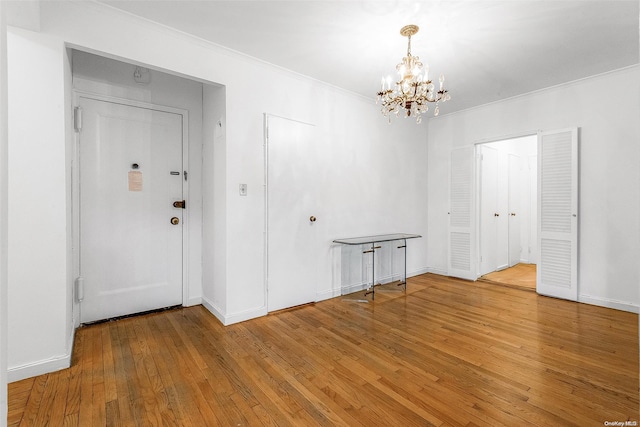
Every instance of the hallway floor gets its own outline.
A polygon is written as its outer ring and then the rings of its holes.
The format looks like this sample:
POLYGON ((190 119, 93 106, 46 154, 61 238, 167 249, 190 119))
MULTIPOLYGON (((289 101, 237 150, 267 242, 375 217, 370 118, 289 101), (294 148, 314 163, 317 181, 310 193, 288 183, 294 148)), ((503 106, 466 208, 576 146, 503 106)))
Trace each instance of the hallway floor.
POLYGON ((536 291, 536 265, 519 263, 512 267, 484 275, 478 280, 510 286, 522 289, 536 291))

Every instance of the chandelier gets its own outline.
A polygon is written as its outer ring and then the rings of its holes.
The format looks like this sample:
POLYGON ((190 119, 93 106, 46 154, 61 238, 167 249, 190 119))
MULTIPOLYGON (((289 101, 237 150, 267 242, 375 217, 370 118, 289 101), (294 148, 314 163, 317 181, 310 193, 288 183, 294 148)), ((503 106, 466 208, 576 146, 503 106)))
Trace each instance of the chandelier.
POLYGON ((382 114, 391 121, 391 114, 395 113, 396 117, 402 107, 405 111, 405 117, 416 116, 416 123, 421 123, 421 114, 428 112, 428 103, 436 103, 433 116, 439 116, 439 101, 445 102, 451 98, 448 91, 443 88, 444 80, 444 75, 440 74, 439 83, 439 90, 435 91, 435 86, 428 77, 429 66, 425 66, 425 71, 422 75, 423 65, 420 61, 418 56, 411 56, 411 37, 418 32, 419 27, 415 25, 407 25, 400 30, 400 34, 408 38, 407 54, 396 67, 401 80, 396 81, 392 89, 392 77, 382 78, 381 89, 377 94, 377 102, 382 105, 382 114))

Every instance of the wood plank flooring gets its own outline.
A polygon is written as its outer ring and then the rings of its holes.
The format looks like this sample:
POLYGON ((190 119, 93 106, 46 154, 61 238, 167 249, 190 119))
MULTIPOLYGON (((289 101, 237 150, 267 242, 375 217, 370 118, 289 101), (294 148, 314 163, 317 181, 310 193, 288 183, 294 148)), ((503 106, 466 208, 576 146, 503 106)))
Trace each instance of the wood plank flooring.
POLYGON ((606 421, 638 421, 638 318, 636 314, 544 297, 517 289, 427 274, 409 279, 407 293, 381 293, 374 303, 347 302, 337 298, 225 327, 201 306, 173 310, 84 327, 76 332, 72 368, 9 384, 9 426, 437 426, 604 426, 606 421))
POLYGON ((519 263, 512 267, 486 274, 479 279, 480 281, 496 283, 501 285, 517 287, 522 289, 534 291, 536 290, 536 264, 529 264, 519 263))

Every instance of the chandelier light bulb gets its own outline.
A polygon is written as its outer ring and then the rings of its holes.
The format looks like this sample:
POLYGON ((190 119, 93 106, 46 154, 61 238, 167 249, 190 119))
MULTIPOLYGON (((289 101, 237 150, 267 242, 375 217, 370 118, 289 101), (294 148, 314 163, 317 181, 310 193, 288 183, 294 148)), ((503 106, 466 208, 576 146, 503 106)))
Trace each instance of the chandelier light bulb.
POLYGON ((411 56, 411 37, 418 32, 419 27, 415 25, 407 25, 400 30, 400 34, 408 38, 407 54, 396 67, 399 78, 392 90, 391 83, 391 76, 387 76, 385 88, 384 77, 381 81, 381 90, 377 94, 377 102, 382 105, 382 114, 391 121, 391 114, 398 114, 401 108, 405 110, 405 117, 415 116, 417 124, 422 122, 421 114, 428 112, 428 103, 436 102, 436 106, 434 110, 435 117, 439 114, 439 101, 445 102, 451 98, 448 91, 444 89, 444 77, 442 73, 439 78, 440 90, 436 92, 434 85, 428 77, 429 69, 428 65, 423 65, 418 56, 411 56), (424 66, 424 75, 422 72, 424 66))

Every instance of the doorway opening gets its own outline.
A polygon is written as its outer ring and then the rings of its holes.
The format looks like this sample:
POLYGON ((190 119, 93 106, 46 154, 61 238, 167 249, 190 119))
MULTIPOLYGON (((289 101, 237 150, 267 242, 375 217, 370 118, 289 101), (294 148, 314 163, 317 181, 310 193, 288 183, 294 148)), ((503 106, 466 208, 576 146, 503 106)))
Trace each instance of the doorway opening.
POLYGON ((210 90, 214 84, 176 75, 70 47, 72 92, 76 108, 75 116, 72 192, 74 282, 72 315, 74 328, 86 322, 176 305, 193 305, 201 303, 202 284, 203 220, 203 198, 202 178, 203 134, 214 127, 205 117, 202 110, 225 101, 210 90), (92 209, 91 197, 106 199, 114 194, 120 197, 117 204, 106 203, 106 208, 92 209), (92 298, 100 310, 113 307, 118 311, 89 315, 92 298), (96 295, 102 298, 123 297, 124 302, 110 303, 100 302, 96 295), (135 297, 124 297, 130 291, 138 292, 135 297), (172 298, 161 297, 168 288, 172 298), (97 286, 98 281, 106 281, 105 287, 97 286), (110 208, 113 215, 104 214, 110 208))
POLYGON ((479 280, 536 291, 537 237, 537 134, 518 137, 476 145, 478 180, 478 251, 477 268, 479 280))

